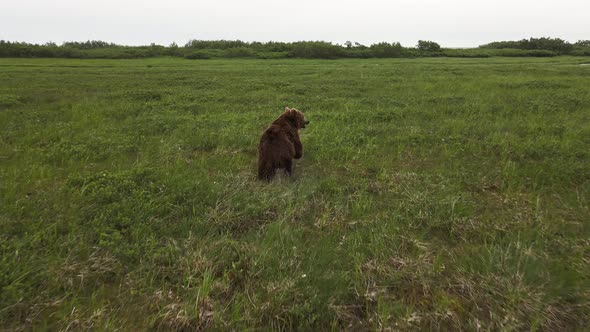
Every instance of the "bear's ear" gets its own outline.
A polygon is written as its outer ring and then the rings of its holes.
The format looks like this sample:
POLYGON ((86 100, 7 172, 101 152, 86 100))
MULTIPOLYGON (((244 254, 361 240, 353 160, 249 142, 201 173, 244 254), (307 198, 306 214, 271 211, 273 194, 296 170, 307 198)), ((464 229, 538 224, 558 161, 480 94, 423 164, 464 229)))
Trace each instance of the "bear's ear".
POLYGON ((289 107, 285 107, 285 112, 289 112, 291 109, 289 107))

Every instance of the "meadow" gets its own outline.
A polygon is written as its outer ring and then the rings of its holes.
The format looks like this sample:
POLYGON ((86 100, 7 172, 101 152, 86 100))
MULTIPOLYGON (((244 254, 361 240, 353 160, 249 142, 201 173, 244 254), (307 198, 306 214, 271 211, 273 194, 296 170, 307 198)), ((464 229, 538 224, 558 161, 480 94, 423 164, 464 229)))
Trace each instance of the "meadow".
POLYGON ((191 60, 168 58, 125 60, 0 59, 0 330, 245 330, 581 330, 590 325, 590 70, 588 57, 492 58, 480 59, 423 58, 419 59, 275 60, 191 60), (256 152, 261 133, 287 106, 301 110, 312 122, 301 133, 305 156, 295 164, 294 178, 281 177, 269 184, 256 181, 256 152))

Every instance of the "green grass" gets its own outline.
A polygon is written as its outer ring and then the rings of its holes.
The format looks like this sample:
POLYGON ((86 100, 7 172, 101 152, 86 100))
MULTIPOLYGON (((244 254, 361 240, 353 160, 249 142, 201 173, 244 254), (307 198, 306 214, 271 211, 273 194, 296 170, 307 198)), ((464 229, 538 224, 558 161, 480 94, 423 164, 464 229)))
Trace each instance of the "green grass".
POLYGON ((0 59, 0 328, 9 330, 80 329, 112 330, 179 329, 311 329, 542 330, 580 330, 590 325, 590 67, 578 65, 589 58, 560 57, 548 59, 434 59, 309 61, 301 60, 184 60, 180 59, 114 60, 0 59), (301 132, 305 156, 296 162, 294 179, 282 177, 268 185, 255 180, 257 142, 264 128, 287 106, 301 109, 312 123, 301 132))

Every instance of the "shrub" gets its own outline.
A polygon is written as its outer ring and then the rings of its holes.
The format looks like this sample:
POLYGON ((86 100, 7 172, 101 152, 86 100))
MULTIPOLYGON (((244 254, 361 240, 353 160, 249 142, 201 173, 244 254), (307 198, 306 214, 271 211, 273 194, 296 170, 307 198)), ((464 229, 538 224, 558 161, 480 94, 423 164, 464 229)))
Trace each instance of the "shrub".
POLYGON ((555 52, 547 50, 531 50, 511 49, 502 49, 495 54, 499 56, 514 57, 551 57, 559 55, 555 52))
POLYGON ((344 50, 342 47, 326 42, 319 41, 317 42, 300 42, 294 43, 293 50, 289 53, 289 57, 306 58, 335 59, 344 56, 344 50))
POLYGON ((372 51, 366 48, 365 49, 361 49, 354 47, 355 48, 348 49, 346 50, 345 55, 346 57, 351 58, 370 58, 374 57, 374 55, 372 51))
POLYGON ((568 42, 558 38, 551 38, 544 37, 538 38, 523 39, 519 41, 507 41, 493 42, 479 47, 482 48, 509 49, 536 50, 544 50, 553 51, 560 54, 567 54, 573 50, 574 46, 568 42))
POLYGON ((183 53, 175 42, 172 42, 165 51, 165 54, 170 56, 174 56, 178 57, 183 56, 183 53))
POLYGON ((373 57, 384 58, 438 56, 461 57, 516 56, 530 56, 541 57, 565 54, 587 56, 590 52, 590 40, 581 40, 573 44, 558 38, 532 38, 518 41, 505 41, 495 42, 472 49, 442 49, 437 42, 420 40, 416 48, 404 48, 398 43, 379 42, 368 47, 348 40, 344 46, 320 41, 304 41, 291 43, 279 42, 245 42, 238 40, 191 40, 182 48, 175 43, 165 46, 153 44, 145 46, 124 46, 102 41, 66 42, 61 45, 50 42, 41 45, 0 40, 0 57, 86 58, 110 59, 141 58, 164 56, 183 57, 189 59, 205 59, 221 57, 230 58, 246 58, 277 59, 286 57, 328 59, 345 58, 369 58, 373 57))
POLYGON ((258 51, 277 52, 287 52, 292 51, 293 47, 293 43, 275 42, 271 41, 261 45, 260 48, 257 48, 258 51))
POLYGON ((264 59, 278 59, 287 58, 288 56, 288 52, 257 52, 257 58, 264 59))
POLYGON ((185 44, 185 48, 202 49, 225 49, 243 47, 247 47, 248 43, 238 40, 233 41, 229 40, 191 40, 185 44))
POLYGON ((485 58, 490 57, 490 53, 488 50, 476 49, 443 49, 441 54, 444 56, 451 57, 474 58, 485 58))
POLYGON ((102 41, 94 40, 89 40, 85 42, 64 42, 61 47, 66 47, 80 49, 89 49, 104 48, 121 47, 115 44, 102 41))
POLYGON ((400 57, 402 52, 402 47, 400 43, 392 43, 390 44, 386 42, 382 42, 380 43, 374 44, 370 46, 370 51, 374 57, 383 58, 389 58, 400 57))
POLYGON ((570 55, 577 56, 590 56, 590 48, 586 48, 588 49, 574 49, 570 54, 570 55))
POLYGON ((429 41, 419 40, 417 46, 418 50, 425 52, 436 52, 440 51, 440 46, 437 42, 429 41))
POLYGON ((194 51, 192 52, 184 55, 185 60, 186 59, 210 59, 210 55, 206 52, 202 51, 194 51))
POLYGON ((223 56, 227 58, 243 58, 256 57, 256 53, 253 49, 246 47, 235 47, 237 48, 233 48, 225 49, 223 52, 223 56))

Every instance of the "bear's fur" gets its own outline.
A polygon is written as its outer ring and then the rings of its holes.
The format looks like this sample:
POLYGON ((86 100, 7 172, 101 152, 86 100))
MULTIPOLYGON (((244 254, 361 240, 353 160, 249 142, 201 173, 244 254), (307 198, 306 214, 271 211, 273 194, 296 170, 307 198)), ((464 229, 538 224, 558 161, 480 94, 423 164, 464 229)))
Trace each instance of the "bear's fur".
POLYGON ((270 181, 275 174, 277 169, 284 169, 289 176, 293 173, 293 159, 298 159, 302 157, 303 151, 303 147, 299 137, 298 130, 304 128, 309 122, 300 111, 286 107, 284 113, 275 120, 264 132, 260 140, 258 148, 258 179, 263 180, 270 181))

